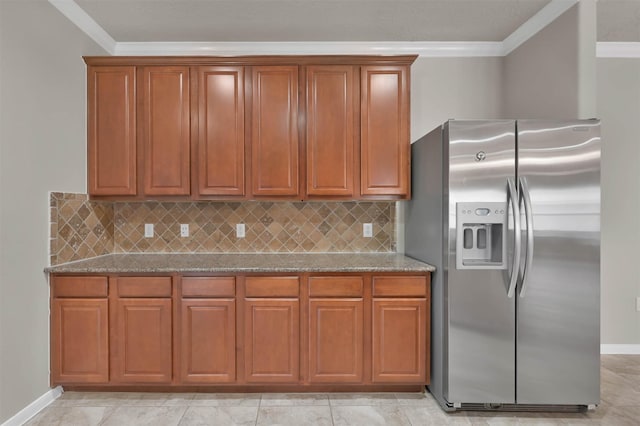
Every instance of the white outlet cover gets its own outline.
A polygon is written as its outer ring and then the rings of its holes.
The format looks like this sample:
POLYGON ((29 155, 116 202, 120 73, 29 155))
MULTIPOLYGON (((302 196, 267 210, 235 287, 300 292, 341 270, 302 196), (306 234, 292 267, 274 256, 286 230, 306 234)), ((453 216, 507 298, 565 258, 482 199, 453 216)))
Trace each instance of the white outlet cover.
POLYGON ((181 237, 189 237, 189 224, 180 224, 180 233, 181 237))
POLYGON ((373 228, 372 223, 364 223, 363 226, 363 237, 367 238, 371 238, 373 235, 373 228))
POLYGON ((640 297, 637 297, 636 302, 636 309, 639 313, 640 311, 640 297))
POLYGON ((245 236, 245 224, 236 224, 236 237, 239 238, 244 238, 245 236))
POLYGON ((150 238, 154 236, 154 224, 152 224, 146 223, 144 226, 144 234, 145 238, 150 238))

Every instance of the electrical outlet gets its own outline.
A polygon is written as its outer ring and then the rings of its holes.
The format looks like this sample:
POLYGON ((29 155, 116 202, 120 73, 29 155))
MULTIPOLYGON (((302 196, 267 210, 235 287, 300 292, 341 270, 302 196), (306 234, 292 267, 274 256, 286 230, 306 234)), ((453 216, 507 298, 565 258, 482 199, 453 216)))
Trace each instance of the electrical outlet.
POLYGON ((145 238, 152 238, 154 235, 154 224, 152 224, 146 223, 144 226, 144 234, 145 238))
POLYGON ((239 238, 244 238, 245 236, 245 224, 236 224, 236 237, 239 238))
POLYGON ((637 297, 636 302, 636 309, 639 313, 640 311, 640 297, 637 297))
POLYGON ((180 224, 180 236, 183 237, 189 237, 189 224, 180 224))
POLYGON ((371 238, 373 235, 373 228, 372 223, 364 223, 363 226, 363 237, 367 238, 371 238))

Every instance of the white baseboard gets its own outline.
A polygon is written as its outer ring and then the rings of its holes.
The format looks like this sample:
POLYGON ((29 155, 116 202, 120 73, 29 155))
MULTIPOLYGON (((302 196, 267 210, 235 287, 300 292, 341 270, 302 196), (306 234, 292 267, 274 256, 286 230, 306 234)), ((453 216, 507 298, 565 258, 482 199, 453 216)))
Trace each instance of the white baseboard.
POLYGON ((640 344, 601 344, 601 354, 613 354, 640 355, 640 344))
POLYGON ((18 426, 22 425, 41 411, 63 394, 63 387, 59 386, 58 387, 51 389, 31 403, 2 424, 1 426, 18 426))

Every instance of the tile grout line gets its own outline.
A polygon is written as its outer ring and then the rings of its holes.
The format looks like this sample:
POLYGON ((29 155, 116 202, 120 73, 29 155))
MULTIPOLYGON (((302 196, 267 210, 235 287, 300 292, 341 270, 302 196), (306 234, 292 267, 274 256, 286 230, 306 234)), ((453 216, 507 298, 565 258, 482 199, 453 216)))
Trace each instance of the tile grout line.
POLYGON ((176 424, 176 426, 179 426, 184 418, 188 409, 191 407, 187 406, 186 406, 184 410, 182 415, 176 424))
POLYGON ((335 420, 333 414, 333 408, 331 404, 331 400, 329 396, 330 395, 327 395, 329 404, 330 415, 332 424, 332 426, 335 426, 335 420))
POLYGON ((257 414, 256 412, 256 417, 255 421, 254 426, 257 426, 259 417, 260 415, 260 411, 261 407, 262 399, 264 395, 264 393, 261 393, 258 405, 257 414))
MULTIPOLYGON (((98 423, 98 426, 103 425, 105 424, 108 419, 109 418, 114 414, 118 407, 119 406, 113 406, 111 412, 98 423)), ((105 406, 105 412, 110 407, 105 406)))

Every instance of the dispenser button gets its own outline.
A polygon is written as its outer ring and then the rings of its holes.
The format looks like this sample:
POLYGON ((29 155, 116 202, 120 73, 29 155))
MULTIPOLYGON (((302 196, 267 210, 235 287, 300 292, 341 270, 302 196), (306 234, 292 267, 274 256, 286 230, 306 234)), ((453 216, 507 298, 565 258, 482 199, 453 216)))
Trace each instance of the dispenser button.
POLYGON ((487 216, 490 214, 490 210, 486 208, 479 208, 475 210, 475 214, 479 216, 487 216))

